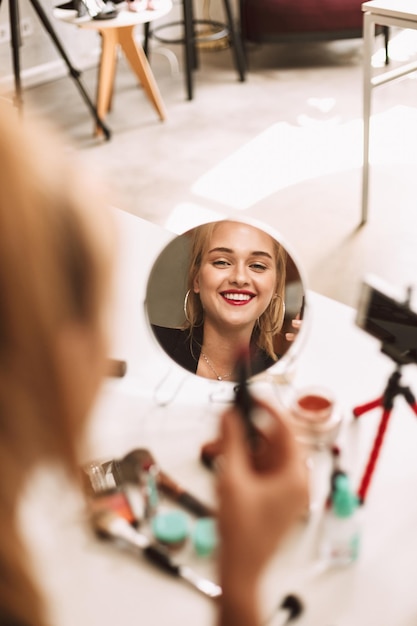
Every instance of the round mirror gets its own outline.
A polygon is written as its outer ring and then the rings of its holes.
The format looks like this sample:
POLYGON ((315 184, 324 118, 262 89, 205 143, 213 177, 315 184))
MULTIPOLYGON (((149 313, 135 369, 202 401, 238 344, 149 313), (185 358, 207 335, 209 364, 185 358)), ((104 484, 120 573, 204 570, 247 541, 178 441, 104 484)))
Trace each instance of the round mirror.
POLYGON ((231 381, 236 381, 236 357, 244 350, 249 360, 249 376, 254 376, 273 366, 294 350, 304 315, 305 289, 299 269, 292 256, 275 234, 250 222, 226 219, 198 226, 174 238, 159 255, 152 269, 147 286, 146 307, 149 323, 158 343, 175 362, 188 371, 209 379, 231 381))

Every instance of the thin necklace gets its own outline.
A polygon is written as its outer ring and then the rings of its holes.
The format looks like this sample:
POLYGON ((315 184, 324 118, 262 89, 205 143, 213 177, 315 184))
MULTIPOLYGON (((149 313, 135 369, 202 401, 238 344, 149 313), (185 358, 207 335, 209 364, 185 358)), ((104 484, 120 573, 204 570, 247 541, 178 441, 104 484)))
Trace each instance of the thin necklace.
POLYGON ((214 374, 215 375, 217 380, 221 381, 228 378, 232 375, 233 372, 228 373, 222 376, 218 374, 214 367, 208 358, 206 354, 202 351, 201 350, 201 355, 204 359, 208 366, 214 374))

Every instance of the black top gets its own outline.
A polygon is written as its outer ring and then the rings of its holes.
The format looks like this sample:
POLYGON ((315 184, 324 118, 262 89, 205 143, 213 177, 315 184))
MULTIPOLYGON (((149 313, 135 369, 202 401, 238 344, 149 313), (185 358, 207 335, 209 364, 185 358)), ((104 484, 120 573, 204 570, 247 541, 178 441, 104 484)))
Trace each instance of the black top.
MULTIPOLYGON (((192 373, 196 373, 199 360, 203 341, 203 327, 196 327, 191 337, 189 330, 177 328, 170 328, 152 325, 152 328, 159 343, 169 356, 178 364, 192 373)), ((256 375, 272 366, 275 362, 265 351, 260 349, 256 344, 256 337, 252 339, 251 364, 251 369, 250 376, 256 375)))

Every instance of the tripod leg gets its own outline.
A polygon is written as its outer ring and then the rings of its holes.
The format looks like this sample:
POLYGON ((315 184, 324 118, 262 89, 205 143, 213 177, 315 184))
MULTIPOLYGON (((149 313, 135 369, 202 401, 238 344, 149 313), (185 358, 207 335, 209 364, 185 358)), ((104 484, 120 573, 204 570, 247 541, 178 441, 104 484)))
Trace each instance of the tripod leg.
POLYGON ((381 397, 377 399, 367 403, 354 408, 353 413, 354 417, 358 418, 359 417, 363 414, 376 408, 382 405, 383 398, 381 397))
POLYGON ((83 98, 93 115, 98 127, 102 130, 106 138, 109 139, 111 134, 108 128, 100 118, 94 105, 80 80, 80 72, 74 68, 61 43, 51 25, 47 16, 38 0, 29 0, 38 16, 55 45, 67 66, 71 76, 75 81, 83 98))
POLYGON ((411 391, 409 387, 405 387, 401 388, 402 393, 404 396, 406 401, 414 413, 417 415, 417 404, 416 399, 414 395, 411 391))
POLYGON ((374 443, 362 481, 359 489, 358 496, 361 502, 364 503, 366 495, 376 464, 382 445, 388 423, 391 413, 391 409, 384 409, 378 431, 374 443))

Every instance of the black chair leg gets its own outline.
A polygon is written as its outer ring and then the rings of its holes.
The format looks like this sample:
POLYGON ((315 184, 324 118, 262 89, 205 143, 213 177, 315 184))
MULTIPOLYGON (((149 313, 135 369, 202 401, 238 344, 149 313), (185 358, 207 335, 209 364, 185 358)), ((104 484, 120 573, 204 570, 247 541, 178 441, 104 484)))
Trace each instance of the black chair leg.
POLYGON ((246 67, 244 50, 243 49, 242 40, 240 34, 237 30, 235 25, 230 3, 230 0, 224 0, 224 6, 227 18, 229 33, 230 33, 233 52, 235 59, 235 63, 239 74, 239 78, 242 83, 245 79, 245 73, 246 67))
MULTIPOLYGON (((148 52, 149 40, 153 37, 163 43, 183 44, 184 59, 187 100, 193 100, 193 71, 197 69, 198 65, 198 55, 196 42, 199 42, 199 34, 195 27, 200 23, 209 24, 214 24, 222 27, 222 33, 228 33, 230 37, 236 67, 241 81, 245 80, 246 63, 242 40, 239 30, 236 28, 231 7, 230 0, 223 0, 227 19, 227 24, 222 24, 205 20, 199 20, 194 18, 193 9, 193 0, 182 0, 183 16, 183 21, 178 21, 168 24, 164 24, 156 28, 150 29, 150 23, 144 24, 144 40, 143 47, 146 55, 148 56, 148 52), (183 28, 183 36, 179 39, 173 39, 164 38, 157 33, 168 26, 182 26, 183 28)), ((211 41, 210 37, 206 37, 201 36, 201 41, 211 41)), ((217 38, 214 34, 213 39, 217 38)))
POLYGON ((383 28, 385 47, 385 65, 389 65, 389 54, 388 50, 389 40, 390 31, 388 26, 384 26, 383 28))

